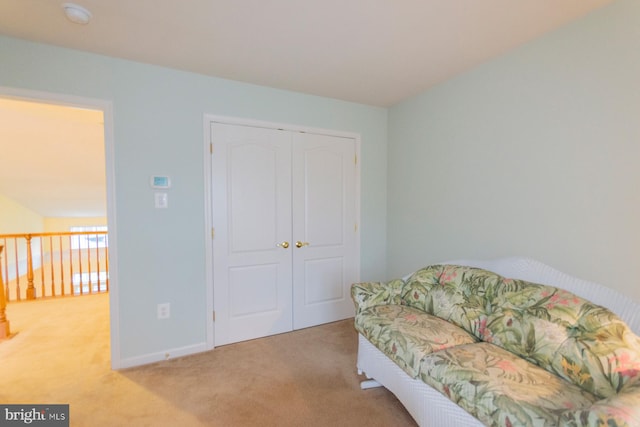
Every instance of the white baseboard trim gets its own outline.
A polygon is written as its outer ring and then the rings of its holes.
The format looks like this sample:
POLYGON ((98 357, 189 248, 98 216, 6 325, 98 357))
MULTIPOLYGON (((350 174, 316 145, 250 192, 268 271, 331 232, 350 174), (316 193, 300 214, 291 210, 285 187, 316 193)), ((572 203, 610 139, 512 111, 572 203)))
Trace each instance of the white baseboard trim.
POLYGON ((170 349, 162 351, 129 358, 123 358, 120 360, 120 364, 117 369, 122 369, 134 367, 157 362, 194 354, 210 350, 206 342, 200 343, 188 346, 170 349))

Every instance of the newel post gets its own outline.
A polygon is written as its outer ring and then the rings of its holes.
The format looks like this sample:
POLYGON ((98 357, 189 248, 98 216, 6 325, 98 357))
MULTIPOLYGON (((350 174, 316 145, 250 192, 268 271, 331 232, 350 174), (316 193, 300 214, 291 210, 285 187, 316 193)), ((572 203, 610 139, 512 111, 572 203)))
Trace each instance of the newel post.
POLYGON ((5 287, 3 281, 2 271, 1 264, 1 257, 4 246, 0 245, 0 339, 7 339, 10 335, 10 331, 9 322, 6 316, 6 302, 5 287))
POLYGON ((26 292, 26 296, 27 300, 32 300, 36 298, 36 292, 34 284, 33 260, 32 257, 32 248, 31 244, 32 236, 29 234, 25 235, 27 247, 27 276, 28 286, 26 292))

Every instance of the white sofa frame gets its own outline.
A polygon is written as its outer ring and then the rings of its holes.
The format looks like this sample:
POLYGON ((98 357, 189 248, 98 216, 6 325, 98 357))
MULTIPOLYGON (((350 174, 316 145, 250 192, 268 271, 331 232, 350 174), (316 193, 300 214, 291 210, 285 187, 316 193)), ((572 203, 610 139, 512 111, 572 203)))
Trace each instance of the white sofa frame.
MULTIPOLYGON (((359 342, 357 362, 358 373, 366 375, 370 380, 363 381, 361 385, 363 389, 379 386, 384 386, 396 396, 419 425, 425 427, 443 427, 482 426, 482 423, 439 392, 418 379, 413 379, 359 333, 359 342)), ((551 285, 568 291, 611 310, 624 320, 636 334, 640 335, 640 305, 629 298, 616 291, 598 284, 573 277, 532 259, 519 257, 512 257, 486 261, 478 260, 459 260, 442 263, 477 267, 497 273, 505 277, 525 280, 530 282, 551 285)))

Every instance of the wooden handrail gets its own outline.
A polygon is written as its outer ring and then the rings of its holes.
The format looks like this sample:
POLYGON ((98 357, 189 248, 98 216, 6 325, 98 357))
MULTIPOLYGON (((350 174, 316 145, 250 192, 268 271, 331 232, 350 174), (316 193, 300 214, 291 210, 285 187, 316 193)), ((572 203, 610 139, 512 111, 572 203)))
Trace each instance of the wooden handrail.
POLYGON ((10 337, 10 327, 9 322, 6 315, 6 309, 7 301, 5 293, 5 288, 1 272, 2 271, 1 264, 1 257, 4 246, 0 244, 0 339, 4 339, 10 337))
POLYGON ((35 233, 7 234, 0 234, 0 239, 7 238, 7 239, 18 238, 26 238, 27 236, 36 237, 63 236, 88 235, 106 235, 109 233, 106 231, 78 231, 76 232, 57 232, 35 233))
MULTIPOLYGON (((4 278, 5 283, 3 287, 6 301, 26 299, 31 300, 37 297, 52 297, 56 296, 89 294, 108 291, 109 284, 108 263, 107 231, 79 231, 77 232, 56 232, 9 234, 0 234, 0 245, 7 245, 7 240, 13 240, 10 261, 15 264, 15 276, 9 276, 9 262, 7 250, 4 254, 5 266, 4 272, 0 264, 0 278, 4 278), (27 288, 21 290, 20 282, 26 279, 27 288), (73 239, 78 236, 90 236, 96 239, 73 239), (65 284, 65 270, 69 273, 68 284, 65 284), (51 274, 45 276, 45 269, 51 274), (35 287, 38 280, 38 288, 35 287), (99 270, 103 267, 104 271, 99 270), (100 236, 104 236, 104 240, 100 236)), ((14 273, 13 265, 10 272, 14 273)))

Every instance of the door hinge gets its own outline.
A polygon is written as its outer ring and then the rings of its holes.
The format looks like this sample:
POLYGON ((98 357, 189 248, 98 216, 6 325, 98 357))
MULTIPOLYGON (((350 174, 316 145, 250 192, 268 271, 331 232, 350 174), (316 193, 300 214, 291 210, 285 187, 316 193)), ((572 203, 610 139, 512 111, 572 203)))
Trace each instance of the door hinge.
POLYGON ((214 310, 212 313, 212 320, 215 321, 216 319, 216 313, 214 310))
POLYGON ((358 225, 356 222, 354 225, 354 232, 357 232, 358 230, 358 225))
POLYGON ((354 164, 357 165, 358 157, 357 159, 357 154, 355 154, 354 157, 354 164))
POLYGON ((210 152, 212 155, 213 151, 213 143, 210 143, 210 152))
POLYGON ((211 238, 214 239, 215 231, 215 230, 212 226, 211 231, 211 238))

